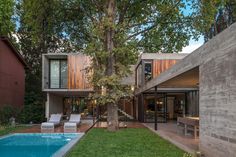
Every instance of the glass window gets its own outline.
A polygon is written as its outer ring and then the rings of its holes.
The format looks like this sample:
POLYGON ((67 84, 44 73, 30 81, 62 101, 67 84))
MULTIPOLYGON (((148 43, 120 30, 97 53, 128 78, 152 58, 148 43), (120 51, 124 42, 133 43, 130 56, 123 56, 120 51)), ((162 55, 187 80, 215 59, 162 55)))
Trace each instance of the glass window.
POLYGON ((67 62, 66 60, 50 60, 50 88, 67 88, 67 79, 68 75, 67 62))
POLYGON ((145 82, 146 82, 152 79, 152 64, 150 63, 145 63, 144 71, 145 73, 145 82))
POLYGON ((60 81, 59 79, 60 71, 59 73, 60 64, 59 60, 51 60, 50 63, 50 88, 59 88, 60 81))

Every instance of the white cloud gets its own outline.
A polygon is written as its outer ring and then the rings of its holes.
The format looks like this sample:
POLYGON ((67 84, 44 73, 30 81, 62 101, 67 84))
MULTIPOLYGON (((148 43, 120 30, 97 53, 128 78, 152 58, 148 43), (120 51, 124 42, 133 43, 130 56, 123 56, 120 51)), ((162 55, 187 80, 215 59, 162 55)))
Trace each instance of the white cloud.
POLYGON ((202 46, 202 43, 194 43, 196 44, 192 44, 187 46, 183 48, 181 52, 178 53, 191 53, 192 52, 201 46, 202 46))

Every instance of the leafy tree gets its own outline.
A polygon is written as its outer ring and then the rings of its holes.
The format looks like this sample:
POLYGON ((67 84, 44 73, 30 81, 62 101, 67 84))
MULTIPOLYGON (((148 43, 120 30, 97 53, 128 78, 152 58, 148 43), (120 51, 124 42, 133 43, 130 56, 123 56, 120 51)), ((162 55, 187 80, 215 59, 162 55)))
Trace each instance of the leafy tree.
POLYGON ((11 37, 13 32, 14 32, 15 28, 15 24, 13 19, 14 11, 14 0, 0 0, 0 35, 2 36, 6 36, 11 37))
POLYGON ((198 22, 197 28, 204 34, 205 40, 206 41, 207 41, 222 31, 236 21, 236 1, 234 0, 212 0, 210 1, 206 0, 202 0, 204 1, 199 1, 196 6, 197 10, 198 10, 196 15, 198 22))
POLYGON ((129 66, 135 63, 138 55, 138 51, 149 52, 153 52, 172 53, 180 51, 183 47, 187 45, 190 37, 198 38, 199 32, 195 28, 202 28, 204 23, 199 24, 200 18, 195 10, 188 14, 183 13, 188 4, 192 8, 200 8, 195 1, 167 0, 163 1, 159 0, 124 0, 120 1, 112 0, 93 0, 89 1, 81 0, 60 0, 62 13, 70 16, 65 16, 64 23, 66 27, 65 32, 71 40, 73 44, 82 46, 81 52, 91 56, 93 63, 91 67, 93 74, 91 80, 95 89, 94 99, 101 104, 107 105, 108 117, 108 130, 113 131, 118 130, 118 122, 117 103, 119 99, 125 95, 129 95, 129 87, 121 85, 121 79, 130 73, 129 66), (82 43, 76 41, 83 38, 82 43), (197 17, 199 19, 193 19, 197 17))
POLYGON ((43 110, 44 106, 45 96, 41 89, 42 79, 42 62, 42 54, 50 52, 54 52, 58 49, 60 45, 57 45, 57 41, 54 36, 56 31, 54 29, 56 25, 55 22, 56 18, 54 14, 54 7, 55 9, 54 1, 50 0, 46 1, 22 0, 19 0, 17 4, 16 11, 19 17, 19 27, 17 31, 17 35, 19 40, 20 49, 24 58, 28 64, 29 68, 26 72, 26 85, 25 104, 21 114, 21 121, 27 123, 32 120, 35 122, 40 122, 45 114, 43 110))

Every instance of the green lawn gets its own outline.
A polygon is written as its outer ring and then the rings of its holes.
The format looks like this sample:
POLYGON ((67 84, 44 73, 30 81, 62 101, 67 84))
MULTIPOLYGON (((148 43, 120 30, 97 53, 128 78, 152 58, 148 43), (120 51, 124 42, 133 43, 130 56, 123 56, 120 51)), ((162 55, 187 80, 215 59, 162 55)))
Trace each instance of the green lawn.
POLYGON ((94 128, 85 135, 79 142, 70 152, 67 156, 70 157, 128 157, 183 157, 184 152, 165 140, 164 140, 149 130, 145 128, 131 129, 133 128, 126 129, 122 129, 114 133, 106 131, 106 129, 94 128))
POLYGON ((24 129, 27 127, 21 126, 12 127, 10 126, 0 126, 0 136, 7 135, 5 134, 13 133, 18 130, 24 129))

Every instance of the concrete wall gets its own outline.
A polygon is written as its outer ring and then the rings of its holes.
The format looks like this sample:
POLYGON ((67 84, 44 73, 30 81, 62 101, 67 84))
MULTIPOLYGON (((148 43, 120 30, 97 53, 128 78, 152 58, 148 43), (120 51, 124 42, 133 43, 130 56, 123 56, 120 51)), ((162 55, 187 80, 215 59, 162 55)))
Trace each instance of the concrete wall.
POLYGON ((63 97, 49 93, 47 93, 46 111, 46 118, 49 118, 51 114, 59 113, 63 113, 63 97))
POLYGON ((46 55, 43 55, 42 58, 42 91, 44 89, 48 89, 49 87, 49 59, 44 56, 46 55))
MULTIPOLYGON (((236 40, 231 40, 231 43, 227 43, 228 45, 223 50, 219 46, 219 50, 214 52, 213 56, 200 65, 200 148, 203 153, 208 157, 236 157, 236 45, 236 40)), ((236 32, 232 32, 232 35, 236 36, 236 32)), ((224 40, 222 37, 222 43, 224 40)))

